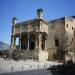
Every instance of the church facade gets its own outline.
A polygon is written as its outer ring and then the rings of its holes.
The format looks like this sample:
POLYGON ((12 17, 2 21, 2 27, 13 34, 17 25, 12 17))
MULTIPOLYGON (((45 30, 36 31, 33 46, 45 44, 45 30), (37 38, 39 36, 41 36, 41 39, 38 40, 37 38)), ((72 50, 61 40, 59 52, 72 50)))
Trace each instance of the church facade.
POLYGON ((16 23, 16 19, 17 21, 16 17, 13 18, 12 23, 12 27, 11 42, 11 46, 10 53, 13 54, 14 52, 14 56, 18 58, 25 59, 30 59, 45 60, 54 60, 59 59, 63 60, 67 59, 65 60, 73 59, 74 61, 74 57, 75 41, 75 18, 74 16, 59 18, 59 19, 47 21, 42 18, 43 14, 43 10, 42 9, 38 9, 37 12, 37 18, 30 20, 18 23, 16 23), (16 44, 16 41, 18 37, 18 44, 16 44))

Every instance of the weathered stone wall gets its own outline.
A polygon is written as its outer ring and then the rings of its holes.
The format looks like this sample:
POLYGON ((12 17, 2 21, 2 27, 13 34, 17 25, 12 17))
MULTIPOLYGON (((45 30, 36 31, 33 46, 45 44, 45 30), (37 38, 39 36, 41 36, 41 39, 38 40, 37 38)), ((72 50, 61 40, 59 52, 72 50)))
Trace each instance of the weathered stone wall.
POLYGON ((66 62, 67 60, 71 60, 72 59, 75 63, 75 53, 74 55, 75 49, 75 35, 74 37, 75 31, 74 33, 75 29, 75 17, 66 17, 65 20, 65 30, 66 44, 66 49, 67 53, 65 55, 66 62))
POLYGON ((65 20, 65 30, 66 42, 66 47, 68 51, 74 51, 74 35, 75 23, 75 19, 72 17, 66 17, 65 20))
POLYGON ((48 34, 48 45, 49 57, 54 57, 55 54, 56 56, 55 52, 56 54, 58 49, 59 49, 59 51, 63 50, 64 52, 65 48, 65 19, 63 18, 55 20, 54 20, 50 22, 49 21, 48 34), (59 41, 59 46, 57 47, 55 44, 55 39, 58 39, 59 41), (51 55, 52 56, 50 56, 50 55, 51 55))
POLYGON ((59 46, 57 46, 61 49, 64 49, 65 43, 64 45, 65 37, 65 23, 64 19, 59 19, 55 21, 53 21, 55 22, 51 24, 55 27, 54 28, 52 27, 54 38, 54 42, 56 38, 57 39, 59 40, 59 46))

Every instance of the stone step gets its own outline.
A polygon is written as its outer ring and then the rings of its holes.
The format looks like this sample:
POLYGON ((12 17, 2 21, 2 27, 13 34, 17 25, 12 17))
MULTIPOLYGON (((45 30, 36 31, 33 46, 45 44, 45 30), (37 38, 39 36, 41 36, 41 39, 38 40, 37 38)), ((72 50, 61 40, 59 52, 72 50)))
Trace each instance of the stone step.
POLYGON ((38 52, 36 51, 24 51, 26 50, 22 51, 16 51, 18 50, 14 51, 15 57, 23 59, 28 59, 26 58, 31 59, 38 59, 38 52))

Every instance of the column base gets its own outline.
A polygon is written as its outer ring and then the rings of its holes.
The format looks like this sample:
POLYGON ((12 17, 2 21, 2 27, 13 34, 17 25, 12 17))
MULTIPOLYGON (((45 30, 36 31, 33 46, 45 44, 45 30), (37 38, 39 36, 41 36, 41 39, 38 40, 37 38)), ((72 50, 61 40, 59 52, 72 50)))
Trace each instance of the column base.
POLYGON ((48 51, 44 50, 39 50, 39 55, 38 53, 39 59, 39 61, 47 61, 48 59, 48 51))

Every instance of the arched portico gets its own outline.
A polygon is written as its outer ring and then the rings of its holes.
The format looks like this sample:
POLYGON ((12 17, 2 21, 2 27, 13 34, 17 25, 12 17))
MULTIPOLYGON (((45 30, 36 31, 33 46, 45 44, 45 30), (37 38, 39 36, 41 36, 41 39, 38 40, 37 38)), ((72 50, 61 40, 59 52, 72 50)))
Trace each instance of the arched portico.
POLYGON ((15 34, 14 37, 14 46, 15 48, 13 49, 26 50, 46 50, 47 46, 46 48, 47 44, 47 33, 45 32, 36 32, 32 31, 32 32, 27 33, 29 32, 23 32, 20 34, 15 34), (16 48, 16 40, 17 36, 19 40, 18 42, 18 46, 16 48))

